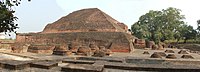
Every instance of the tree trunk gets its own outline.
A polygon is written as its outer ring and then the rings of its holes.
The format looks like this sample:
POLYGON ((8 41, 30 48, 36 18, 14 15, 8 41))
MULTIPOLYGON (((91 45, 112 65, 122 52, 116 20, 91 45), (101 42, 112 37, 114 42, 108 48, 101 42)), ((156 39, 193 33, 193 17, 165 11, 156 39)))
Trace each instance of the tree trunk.
POLYGON ((184 39, 184 43, 186 43, 187 39, 184 39))
POLYGON ((180 40, 180 38, 178 38, 176 43, 177 45, 180 40))

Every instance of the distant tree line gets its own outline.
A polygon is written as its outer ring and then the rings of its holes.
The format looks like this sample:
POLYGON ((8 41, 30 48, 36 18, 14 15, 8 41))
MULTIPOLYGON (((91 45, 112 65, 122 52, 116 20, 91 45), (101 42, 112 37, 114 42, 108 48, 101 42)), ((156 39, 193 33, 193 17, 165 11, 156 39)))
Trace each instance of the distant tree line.
POLYGON ((170 8, 164 9, 161 11, 157 11, 151 10, 147 13, 141 16, 138 21, 131 26, 131 30, 133 35, 141 39, 145 39, 148 40, 153 41, 158 44, 159 42, 163 42, 167 40, 177 40, 178 43, 180 40, 184 40, 184 42, 185 42, 190 39, 192 39, 199 40, 200 34, 200 20, 197 21, 198 27, 199 28, 195 29, 191 26, 186 24, 188 23, 184 22, 185 16, 183 15, 181 15, 181 10, 176 8, 168 7, 170 8))

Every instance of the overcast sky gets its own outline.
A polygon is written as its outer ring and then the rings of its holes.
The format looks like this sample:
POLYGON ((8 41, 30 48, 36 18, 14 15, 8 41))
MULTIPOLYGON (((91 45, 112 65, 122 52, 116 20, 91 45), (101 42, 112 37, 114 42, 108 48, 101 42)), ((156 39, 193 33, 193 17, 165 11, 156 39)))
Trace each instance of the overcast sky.
POLYGON ((185 21, 190 25, 194 26, 195 29, 197 27, 196 22, 200 17, 200 11, 198 7, 200 7, 200 0, 31 0, 31 2, 26 1, 28 0, 23 0, 22 4, 18 7, 14 8, 16 9, 16 14, 19 19, 17 22, 18 22, 20 27, 18 31, 19 32, 37 32, 42 31, 45 26, 49 23, 51 23, 59 19, 60 17, 65 16, 70 13, 74 11, 79 10, 85 8, 98 8, 112 17, 120 22, 122 22, 129 26, 129 29, 132 24, 136 22, 140 16, 146 13, 150 10, 160 10, 165 9, 169 7, 174 7, 182 10, 181 14, 185 15, 186 19, 185 21))

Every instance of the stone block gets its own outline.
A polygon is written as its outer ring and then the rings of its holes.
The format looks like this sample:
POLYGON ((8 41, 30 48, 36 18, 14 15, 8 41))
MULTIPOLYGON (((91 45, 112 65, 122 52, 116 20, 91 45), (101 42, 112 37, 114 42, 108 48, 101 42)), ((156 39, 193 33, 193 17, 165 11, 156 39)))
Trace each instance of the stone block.
POLYGON ((137 71, 152 72, 196 72, 200 71, 199 67, 198 66, 186 65, 171 65, 155 64, 136 64, 120 63, 114 63, 108 62, 104 64, 104 68, 117 69, 124 70, 137 71))
POLYGON ((31 63, 31 67, 33 67, 45 69, 52 69, 50 68, 58 66, 58 62, 56 61, 39 61, 31 63))
POLYGON ((135 64, 161 64, 165 63, 165 60, 159 59, 138 59, 131 57, 127 57, 126 59, 126 63, 135 64))
POLYGON ((124 58, 119 58, 105 57, 79 57, 79 60, 90 60, 95 61, 99 60, 102 61, 115 62, 120 62, 120 63, 124 62, 124 58))
POLYGON ((62 71, 69 72, 103 72, 103 67, 101 66, 92 65, 82 64, 71 64, 67 65, 61 68, 62 71))
POLYGON ((3 68, 4 68, 12 70, 19 70, 29 68, 30 66, 31 61, 22 61, 8 60, 4 61, 6 60, 2 61, 0 61, 2 69, 3 68))
POLYGON ((68 63, 79 64, 94 64, 95 62, 96 61, 83 60, 79 60, 69 59, 65 59, 61 61, 64 63, 68 63))
POLYGON ((67 56, 72 54, 72 52, 70 51, 53 51, 53 54, 56 55, 60 55, 65 56, 66 55, 67 56))

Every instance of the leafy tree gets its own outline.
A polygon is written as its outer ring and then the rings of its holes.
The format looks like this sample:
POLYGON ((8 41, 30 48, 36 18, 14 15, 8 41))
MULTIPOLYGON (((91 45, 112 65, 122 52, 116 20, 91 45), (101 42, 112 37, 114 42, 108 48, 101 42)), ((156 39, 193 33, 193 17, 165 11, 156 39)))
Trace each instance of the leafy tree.
MULTIPOLYGON (((15 11, 13 9, 14 6, 18 6, 19 5, 21 0, 0 0, 0 33, 3 32, 7 33, 11 32, 15 32, 16 33, 15 29, 20 28, 17 26, 19 25, 14 22, 18 19, 16 16, 14 16, 15 11)), ((27 0, 29 1, 31 0, 27 0)))
POLYGON ((200 20, 197 20, 197 30, 200 31, 200 20))
POLYGON ((197 30, 196 28, 197 32, 197 41, 199 41, 200 43, 200 20, 197 20, 197 30))
POLYGON ((175 33, 177 35, 176 33, 180 26, 185 24, 185 22, 183 20, 185 19, 184 15, 182 15, 180 14, 181 10, 179 9, 173 8, 171 7, 165 10, 161 10, 163 11, 163 15, 161 19, 162 24, 163 26, 162 25, 162 30, 163 38, 167 40, 171 39, 175 39, 174 38, 175 33))
POLYGON ((179 30, 180 34, 179 40, 180 39, 182 38, 184 41, 185 44, 188 39, 196 39, 197 35, 197 31, 195 29, 194 30, 192 26, 188 25, 180 25, 182 26, 179 28, 180 32, 179 30))
POLYGON ((200 20, 197 20, 197 28, 198 34, 200 37, 200 20))
POLYGON ((170 7, 165 10, 164 9, 161 11, 155 11, 151 10, 147 13, 146 14, 141 16, 137 22, 132 25, 131 29, 133 33, 136 37, 155 41, 157 43, 161 42, 159 41, 164 41, 170 39, 174 39, 174 35, 176 34, 176 36, 181 36, 177 34, 176 33, 176 32, 179 26, 183 24, 185 24, 186 23, 182 20, 185 19, 184 15, 182 15, 180 14, 181 10, 179 9, 174 8, 170 7))

